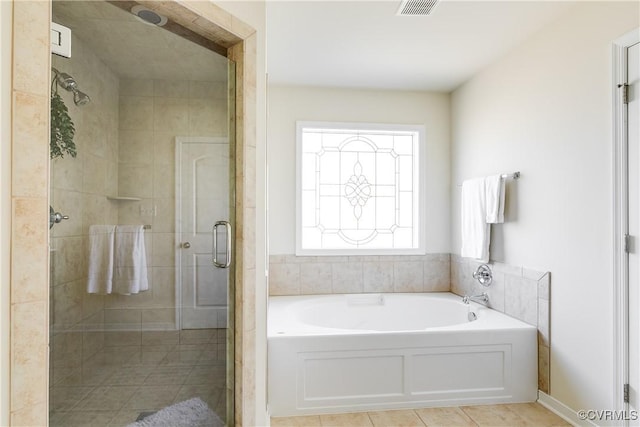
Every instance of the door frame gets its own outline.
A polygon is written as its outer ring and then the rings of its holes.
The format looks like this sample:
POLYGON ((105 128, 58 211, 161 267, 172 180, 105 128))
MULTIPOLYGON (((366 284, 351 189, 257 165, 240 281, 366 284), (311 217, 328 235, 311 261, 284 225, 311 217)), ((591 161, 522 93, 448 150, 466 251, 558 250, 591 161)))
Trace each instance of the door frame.
MULTIPOLYGON (((49 283, 48 223, 44 219, 48 216, 49 180, 49 90, 51 79, 51 53, 50 48, 51 0, 24 2, 13 0, 12 51, 11 151, 12 155, 11 194, 10 288, 9 409, 10 425, 48 425, 49 283)), ((233 124, 236 150, 236 190, 238 195, 236 215, 236 231, 235 254, 250 255, 254 261, 257 248, 255 228, 256 157, 244 155, 246 150, 254 154, 257 140, 257 102, 256 98, 258 39, 256 30, 214 3, 194 0, 169 0, 165 1, 141 0, 137 2, 166 16, 189 30, 224 47, 228 58, 236 63, 235 119, 233 124)), ((235 387, 228 393, 234 393, 235 425, 252 425, 256 416, 255 396, 260 393, 256 388, 256 329, 251 327, 255 322, 255 263, 236 263, 235 330, 230 336, 229 350, 235 349, 235 387)))
MULTIPOLYGON (((186 143, 192 142, 216 144, 229 144, 231 150, 231 140, 227 137, 201 137, 175 136, 175 143, 175 241, 174 245, 175 251, 175 261, 176 269, 175 274, 176 288, 175 297, 176 305, 175 322, 177 331, 182 329, 182 285, 182 252, 180 248, 182 240, 182 152, 180 148, 186 143)), ((231 303, 233 294, 233 285, 228 289, 228 302, 231 303)), ((235 195, 230 194, 229 204, 235 199, 235 195)), ((235 208, 230 205, 230 214, 235 213, 235 208)), ((233 313, 232 307, 228 307, 228 316, 233 313)), ((233 328, 233 323, 229 322, 228 328, 233 328)), ((235 187, 231 186, 230 191, 235 191, 235 187)), ((230 281, 235 278, 230 276, 230 281)), ((230 155, 230 161, 234 158, 230 155)), ((235 222, 232 227, 235 229, 235 222)))
POLYGON ((628 332, 628 255, 625 248, 625 236, 628 232, 628 150, 627 127, 627 108, 623 101, 623 91, 617 85, 627 83, 627 64, 626 49, 640 41, 640 28, 631 31, 613 42, 612 49, 612 72, 611 77, 613 148, 613 232, 613 328, 613 338, 614 342, 613 353, 613 410, 623 411, 628 407, 623 398, 623 387, 628 381, 628 357, 629 353, 628 332))

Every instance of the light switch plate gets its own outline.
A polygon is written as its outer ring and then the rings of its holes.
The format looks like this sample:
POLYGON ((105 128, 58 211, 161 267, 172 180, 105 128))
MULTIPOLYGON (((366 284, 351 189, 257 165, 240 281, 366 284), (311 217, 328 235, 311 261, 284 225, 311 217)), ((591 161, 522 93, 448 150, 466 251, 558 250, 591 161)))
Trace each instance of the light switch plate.
POLYGON ((71 29, 56 23, 52 22, 51 25, 51 49, 52 53, 65 57, 70 58, 71 56, 71 29))

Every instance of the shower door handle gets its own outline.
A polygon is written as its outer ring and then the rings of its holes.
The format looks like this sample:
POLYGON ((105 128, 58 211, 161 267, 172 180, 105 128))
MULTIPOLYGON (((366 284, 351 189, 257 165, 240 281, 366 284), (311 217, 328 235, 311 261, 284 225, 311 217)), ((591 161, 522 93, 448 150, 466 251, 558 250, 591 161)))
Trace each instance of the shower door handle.
POLYGON ((232 231, 231 224, 227 221, 217 221, 213 227, 213 265, 218 268, 228 268, 231 263, 232 241, 232 231), (225 263, 218 262, 217 239, 217 231, 219 226, 225 226, 226 232, 226 246, 225 250, 226 254, 225 263))

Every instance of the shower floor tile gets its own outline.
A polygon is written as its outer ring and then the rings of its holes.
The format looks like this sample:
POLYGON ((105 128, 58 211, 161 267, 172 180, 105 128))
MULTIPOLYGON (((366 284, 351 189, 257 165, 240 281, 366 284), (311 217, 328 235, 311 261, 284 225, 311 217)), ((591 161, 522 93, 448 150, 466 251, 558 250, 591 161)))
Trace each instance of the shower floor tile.
POLYGON ((220 354, 226 348, 224 331, 208 330, 193 331, 143 332, 137 345, 132 345, 131 334, 121 333, 112 333, 110 344, 78 366, 66 368, 59 368, 58 377, 50 390, 50 427, 72 427, 76 426, 99 427, 123 427, 135 421, 141 412, 155 412, 167 406, 198 396, 224 419, 226 410, 226 371, 224 358, 220 361, 220 354))

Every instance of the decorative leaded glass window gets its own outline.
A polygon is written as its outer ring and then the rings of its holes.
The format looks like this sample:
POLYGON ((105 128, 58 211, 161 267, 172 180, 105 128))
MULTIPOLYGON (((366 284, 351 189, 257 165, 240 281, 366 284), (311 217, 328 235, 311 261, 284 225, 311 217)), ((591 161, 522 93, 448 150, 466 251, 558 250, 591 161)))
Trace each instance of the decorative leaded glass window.
POLYGON ((423 189, 424 128, 420 126, 308 122, 297 122, 297 255, 402 254, 424 254, 423 189))

